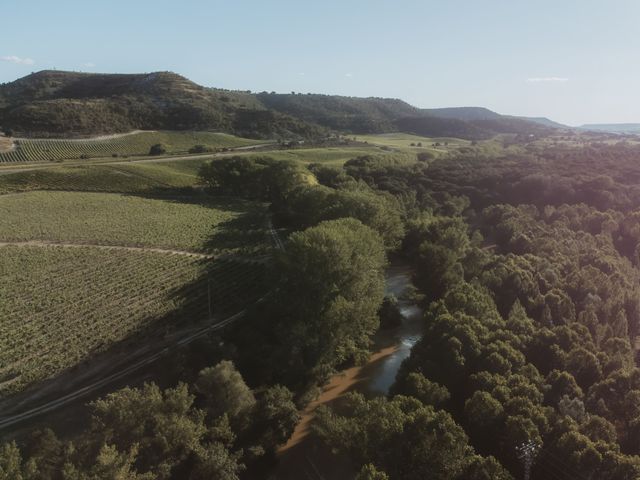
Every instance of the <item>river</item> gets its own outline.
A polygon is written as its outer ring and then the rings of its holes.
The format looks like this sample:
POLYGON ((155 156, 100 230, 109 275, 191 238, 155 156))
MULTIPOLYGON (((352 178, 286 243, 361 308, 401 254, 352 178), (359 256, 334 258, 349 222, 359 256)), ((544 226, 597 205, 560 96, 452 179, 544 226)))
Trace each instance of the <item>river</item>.
POLYGON ((326 479, 339 480, 354 478, 352 467, 346 459, 337 459, 313 437, 310 427, 313 421, 316 408, 321 405, 330 403, 348 392, 355 391, 360 392, 368 397, 386 395, 394 382, 402 361, 408 357, 413 347, 423 335, 422 309, 406 295, 412 289, 411 268, 402 262, 394 261, 385 273, 385 295, 394 294, 398 299, 403 320, 401 325, 392 329, 381 329, 374 338, 374 350, 368 361, 363 365, 349 368, 334 375, 324 387, 318 398, 309 404, 301 414, 301 419, 288 442, 278 450, 279 464, 275 476, 279 480, 305 479, 314 480, 326 479))
POLYGON ((376 363, 369 376, 367 382, 361 386, 363 393, 379 394, 380 395, 387 394, 395 379, 401 364, 410 354, 411 350, 421 337, 423 333, 422 310, 412 299, 407 299, 406 295, 412 286, 411 279, 411 269, 408 265, 396 263, 389 267, 386 272, 386 280, 385 295, 393 295, 398 298, 400 310, 403 318, 402 324, 398 328, 387 331, 382 330, 377 335, 383 337, 382 342, 391 342, 394 347, 393 352, 386 356, 383 361, 376 363))

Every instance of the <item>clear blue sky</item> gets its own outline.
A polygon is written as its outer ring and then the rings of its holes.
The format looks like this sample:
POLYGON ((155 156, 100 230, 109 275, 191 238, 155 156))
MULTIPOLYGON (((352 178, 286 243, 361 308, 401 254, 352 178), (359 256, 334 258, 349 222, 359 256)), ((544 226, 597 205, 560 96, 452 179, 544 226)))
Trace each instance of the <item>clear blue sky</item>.
POLYGON ((502 113, 547 117, 573 125, 590 122, 640 122, 640 2, 636 0, 394 0, 296 0, 213 0, 149 1, 31 0, 4 5, 0 33, 0 82, 7 82, 37 70, 52 68, 101 72, 146 72, 171 69, 203 85, 256 91, 313 92, 361 96, 399 97, 419 107, 484 106, 502 113))

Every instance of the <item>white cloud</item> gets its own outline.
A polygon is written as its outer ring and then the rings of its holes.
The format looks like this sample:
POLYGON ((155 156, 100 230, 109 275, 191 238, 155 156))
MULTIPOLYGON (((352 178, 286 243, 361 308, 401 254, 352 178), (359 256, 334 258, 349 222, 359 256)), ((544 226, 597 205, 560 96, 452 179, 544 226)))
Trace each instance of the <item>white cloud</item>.
POLYGON ((305 73, 303 72, 299 72, 298 75, 301 76, 305 76, 305 73))
POLYGON ((87 68, 91 68, 97 66, 93 63, 91 62, 87 62, 82 65, 87 68))
POLYGON ((353 77, 353 74, 351 73, 347 73, 346 72, 345 77, 353 77))
POLYGON ((560 77, 552 76, 550 77, 536 77, 528 78, 526 81, 530 83, 542 83, 546 82, 547 83, 554 82, 558 83, 567 82, 569 81, 569 79, 565 77, 560 77))
POLYGON ((0 56, 0 60, 17 64, 24 65, 32 65, 35 63, 33 59, 27 58, 21 58, 17 56, 13 55, 9 56, 0 56))

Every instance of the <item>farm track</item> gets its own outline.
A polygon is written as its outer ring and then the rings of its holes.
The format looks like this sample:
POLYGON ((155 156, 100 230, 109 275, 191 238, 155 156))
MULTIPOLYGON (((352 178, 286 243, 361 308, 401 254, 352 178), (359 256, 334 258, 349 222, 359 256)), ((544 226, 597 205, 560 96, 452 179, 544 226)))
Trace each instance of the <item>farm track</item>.
MULTIPOLYGON (((213 324, 208 324, 199 328, 183 332, 183 336, 173 339, 170 345, 166 345, 158 351, 150 352, 140 355, 139 351, 121 363, 127 365, 110 374, 103 376, 97 371, 92 373, 94 380, 89 379, 89 383, 68 393, 16 414, 0 417, 0 431, 6 431, 11 427, 62 408, 90 395, 115 382, 123 380, 145 367, 150 365, 166 356, 177 348, 185 346, 212 332, 220 330, 242 318, 248 309, 244 309, 213 324)), ((18 408, 39 397, 37 391, 26 398, 22 397, 8 398, 1 402, 3 411, 11 411, 10 403, 15 400, 13 408, 18 408)), ((267 228, 276 248, 283 249, 283 244, 270 220, 267 228)), ((270 294, 268 293, 254 301, 258 303, 262 301, 270 294)), ((41 242, 42 246, 57 245, 41 242)), ((171 251, 159 249, 164 253, 171 253, 171 251)), ((8 245, 11 243, 4 242, 0 245, 8 245)), ((76 247, 76 244, 64 244, 76 247)))
MULTIPOLYGON (((142 133, 156 133, 156 130, 133 130, 129 132, 111 134, 101 135, 89 137, 75 138, 69 138, 64 140, 73 142, 86 143, 98 141, 109 140, 120 138, 142 133)), ((32 139, 25 137, 15 137, 15 140, 32 140, 32 139)))
POLYGON ((0 175, 5 174, 25 172, 34 170, 58 168, 76 166, 126 165, 138 163, 163 163, 167 162, 199 159, 220 158, 233 155, 239 152, 257 150, 279 150, 281 147, 270 143, 230 148, 227 152, 214 153, 164 156, 153 157, 145 156, 134 158, 130 158, 126 160, 106 158, 102 159, 79 161, 65 161, 60 163, 44 162, 25 163, 17 167, 13 165, 6 167, 0 163, 0 175))

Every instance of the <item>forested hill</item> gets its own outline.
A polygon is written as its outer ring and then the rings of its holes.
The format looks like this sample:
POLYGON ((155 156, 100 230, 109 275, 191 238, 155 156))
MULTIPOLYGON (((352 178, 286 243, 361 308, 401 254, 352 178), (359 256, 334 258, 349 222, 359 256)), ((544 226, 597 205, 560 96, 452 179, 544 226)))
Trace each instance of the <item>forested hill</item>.
POLYGON ((546 125, 536 119, 529 119, 503 115, 481 107, 471 107, 428 109, 419 109, 399 99, 379 98, 364 98, 309 94, 289 94, 261 93, 257 97, 266 107, 331 129, 356 133, 383 133, 399 131, 427 136, 447 136, 471 139, 485 139, 501 133, 530 134, 546 134, 561 125, 546 125))
POLYGON ((420 110, 399 99, 381 98, 365 98, 312 94, 289 94, 261 93, 256 97, 267 107, 315 123, 337 130, 364 133, 383 133, 397 130, 396 119, 420 115, 420 110))
POLYGON ((96 74, 56 71, 42 71, 0 86, 0 126, 21 135, 38 136, 86 135, 122 132, 137 129, 196 130, 215 130, 253 137, 320 137, 332 132, 349 133, 383 133, 401 131, 430 136, 449 136, 473 139, 488 138, 498 133, 543 134, 553 127, 534 121, 502 115, 483 108, 419 109, 399 99, 350 97, 314 94, 299 94, 253 93, 245 91, 231 91, 203 87, 175 73, 159 72, 144 74, 96 74))
POLYGON ((483 107, 454 107, 452 108, 442 108, 422 109, 421 111, 427 115, 437 117, 461 120, 466 121, 489 120, 501 119, 502 115, 483 107))
POLYGON ((136 129, 215 130, 256 137, 286 136, 290 135, 305 137, 325 134, 323 129, 277 112, 268 111, 252 93, 205 88, 175 73, 161 72, 146 74, 93 74, 53 71, 41 71, 0 86, 0 125, 21 134, 38 136, 79 135, 122 132, 136 129))

